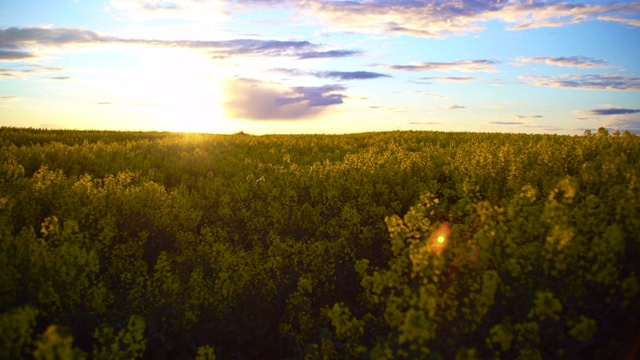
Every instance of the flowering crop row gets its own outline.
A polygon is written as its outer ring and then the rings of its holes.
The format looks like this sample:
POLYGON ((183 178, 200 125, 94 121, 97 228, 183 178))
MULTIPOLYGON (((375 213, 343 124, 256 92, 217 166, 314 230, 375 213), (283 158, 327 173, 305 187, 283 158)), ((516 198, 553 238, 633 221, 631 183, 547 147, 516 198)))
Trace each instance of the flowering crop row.
POLYGON ((600 132, 581 136, 412 132, 396 132, 343 135, 223 135, 70 131, 0 128, 0 358, 236 358, 424 358, 463 359, 486 358, 618 358, 633 355, 640 312, 640 141, 636 135, 600 132))

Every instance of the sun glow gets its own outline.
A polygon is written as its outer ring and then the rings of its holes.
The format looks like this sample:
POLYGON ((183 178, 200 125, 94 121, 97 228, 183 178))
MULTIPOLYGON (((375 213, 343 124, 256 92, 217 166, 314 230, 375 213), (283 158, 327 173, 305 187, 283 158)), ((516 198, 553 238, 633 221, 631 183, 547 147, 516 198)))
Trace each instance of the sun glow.
POLYGON ((189 49, 139 47, 133 51, 140 64, 135 70, 120 74, 119 79, 115 79, 112 84, 112 91, 117 93, 117 102, 123 105, 137 107, 139 112, 156 123, 157 127, 163 130, 182 132, 218 132, 224 133, 232 131, 228 126, 224 106, 225 98, 223 88, 223 82, 226 75, 224 69, 214 63, 210 59, 189 49))

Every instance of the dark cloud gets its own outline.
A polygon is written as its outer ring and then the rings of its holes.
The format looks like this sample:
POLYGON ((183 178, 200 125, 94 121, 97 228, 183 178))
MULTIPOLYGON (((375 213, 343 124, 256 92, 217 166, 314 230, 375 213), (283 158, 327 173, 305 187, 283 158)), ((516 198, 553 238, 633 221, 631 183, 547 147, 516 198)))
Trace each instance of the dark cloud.
POLYGON ((519 76, 519 78, 535 86, 544 86, 562 88, 572 88, 588 90, 625 90, 640 91, 640 77, 635 77, 618 74, 596 74, 594 75, 569 75, 547 76, 519 76))
POLYGON ((510 122, 500 121, 496 121, 494 122, 490 122, 490 124, 499 125, 521 125, 525 123, 520 122, 510 122))
POLYGON ((36 57, 37 55, 34 54, 28 51, 4 49, 0 47, 0 61, 11 61, 22 60, 36 57))
POLYGON ((303 76, 307 75, 316 77, 321 78, 329 78, 341 80, 363 80, 374 79, 384 77, 391 77, 388 75, 374 72, 362 71, 343 72, 341 71, 302 71, 294 69, 288 69, 278 68, 273 70, 279 72, 295 76, 303 76))
POLYGON ((301 59, 343 57, 361 54, 361 52, 352 50, 337 50, 321 51, 321 46, 307 41, 288 41, 270 40, 238 39, 219 41, 171 40, 143 39, 127 39, 105 36, 89 30, 69 28, 50 29, 46 28, 11 28, 0 29, 0 59, 22 59, 38 56, 29 50, 35 46, 59 46, 71 44, 102 44, 109 43, 134 44, 164 47, 179 47, 205 50, 210 52, 213 57, 221 58, 239 55, 269 56, 274 57, 283 56, 301 59))
POLYGON ((227 83, 227 93, 231 100, 225 104, 230 114, 234 117, 255 120, 292 120, 309 118, 315 116, 324 111, 327 106, 341 104, 346 96, 337 92, 347 90, 341 85, 327 85, 316 87, 301 87, 283 88, 274 84, 264 83, 256 80, 238 79, 227 83))
POLYGON ((495 68, 496 62, 492 60, 478 59, 480 60, 458 60, 450 62, 419 62, 408 65, 378 65, 390 70, 409 71, 449 71, 472 72, 486 72, 493 73, 498 71, 495 68))
POLYGON ((66 76, 60 76, 56 77, 53 77, 47 78, 51 80, 56 80, 61 81, 68 80, 72 79, 72 77, 66 76))
POLYGON ((0 96, 0 102, 9 102, 16 101, 20 99, 20 97, 14 96, 0 96))
POLYGON ((616 108, 604 108, 602 109, 594 109, 586 111, 587 114, 594 115, 616 115, 631 114, 640 113, 640 109, 636 109, 616 108))
POLYGON ((565 67, 590 68, 608 68, 610 66, 607 60, 597 59, 584 56, 554 57, 536 56, 538 57, 520 57, 511 59, 519 63, 544 63, 550 65, 565 67))

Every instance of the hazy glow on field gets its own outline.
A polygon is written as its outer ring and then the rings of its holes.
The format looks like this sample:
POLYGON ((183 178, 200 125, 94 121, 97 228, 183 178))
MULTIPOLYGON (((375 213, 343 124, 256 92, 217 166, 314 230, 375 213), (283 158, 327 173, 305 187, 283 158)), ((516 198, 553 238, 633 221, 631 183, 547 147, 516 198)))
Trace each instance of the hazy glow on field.
POLYGON ((339 133, 388 130, 479 131, 578 134, 604 126, 612 130, 640 132, 640 47, 635 46, 640 35, 640 8, 632 1, 545 2, 541 1, 479 2, 433 0, 403 1, 305 1, 157 0, 65 1, 32 0, 7 2, 0 9, 0 126, 91 129, 160 130, 231 133, 339 133))

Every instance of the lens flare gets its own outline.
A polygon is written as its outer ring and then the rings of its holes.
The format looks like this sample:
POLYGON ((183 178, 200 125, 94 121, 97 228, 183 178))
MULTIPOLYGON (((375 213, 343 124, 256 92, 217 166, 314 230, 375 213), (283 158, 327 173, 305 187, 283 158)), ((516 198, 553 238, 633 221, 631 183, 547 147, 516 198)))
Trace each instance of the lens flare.
POLYGON ((430 237, 428 241, 430 250, 431 252, 439 255, 446 247, 448 243, 449 238, 450 228, 448 223, 444 223, 438 227, 430 237))

